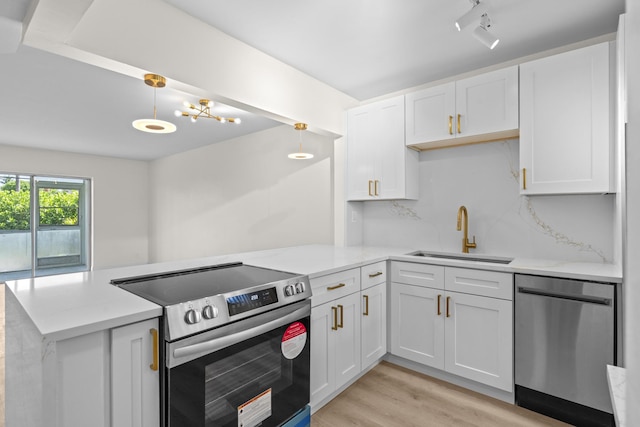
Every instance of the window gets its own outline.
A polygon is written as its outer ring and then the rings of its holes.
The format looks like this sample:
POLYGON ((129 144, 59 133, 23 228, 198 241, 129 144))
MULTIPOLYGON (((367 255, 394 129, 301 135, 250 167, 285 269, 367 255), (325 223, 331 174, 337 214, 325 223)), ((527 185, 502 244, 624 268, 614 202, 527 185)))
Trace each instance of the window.
POLYGON ((90 235, 90 181, 85 179, 37 176, 16 174, 0 173, 0 281, 21 278, 88 270, 90 265, 89 241, 90 235))

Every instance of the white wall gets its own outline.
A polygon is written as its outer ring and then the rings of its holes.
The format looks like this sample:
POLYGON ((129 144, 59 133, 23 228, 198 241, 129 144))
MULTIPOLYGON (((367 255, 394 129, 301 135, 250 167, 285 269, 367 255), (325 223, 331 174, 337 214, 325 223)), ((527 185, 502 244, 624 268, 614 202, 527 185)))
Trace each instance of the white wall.
POLYGON ((456 230, 458 206, 466 205, 469 215, 469 239, 476 235, 477 249, 470 252, 497 255, 578 261, 613 262, 613 226, 615 199, 613 195, 547 196, 522 197, 519 193, 518 168, 519 145, 517 140, 496 142, 420 152, 419 175, 420 196, 418 201, 378 201, 364 202, 363 219, 363 243, 367 245, 392 245, 447 252, 461 252, 462 232, 456 230))
POLYGON ((148 245, 149 241, 148 218, 148 162, 34 149, 27 149, 4 145, 0 145, 0 171, 5 172, 88 178, 92 179, 93 193, 93 264, 96 269, 127 265, 143 264, 148 262, 148 245))
POLYGON ((628 120, 626 132, 626 187, 627 191, 626 203, 627 207, 626 222, 627 235, 626 240, 623 289, 625 294, 624 308, 625 312, 625 362, 628 372, 626 404, 627 412, 626 426, 640 425, 640 388, 640 264, 639 260, 640 254, 640 171, 637 167, 640 163, 640 78, 640 54, 640 3, 636 0, 626 0, 626 50, 627 72, 628 120))
POLYGON ((316 135, 307 131, 302 134, 303 149, 316 154, 313 159, 304 161, 287 159, 287 154, 297 150, 299 133, 290 126, 281 126, 261 132, 157 160, 151 163, 150 178, 152 184, 150 216, 151 230, 151 260, 155 262, 313 243, 333 244, 333 190, 334 178, 333 139, 316 135))

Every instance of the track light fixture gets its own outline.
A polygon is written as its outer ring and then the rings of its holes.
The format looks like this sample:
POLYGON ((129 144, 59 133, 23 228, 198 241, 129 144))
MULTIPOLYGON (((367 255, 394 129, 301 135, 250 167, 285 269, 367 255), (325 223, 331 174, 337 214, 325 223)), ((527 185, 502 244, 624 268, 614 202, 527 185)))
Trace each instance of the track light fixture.
POLYGON ((184 106, 193 111, 189 112, 184 112, 176 109, 174 113, 176 117, 190 117, 192 122, 195 123, 199 117, 214 119, 222 123, 230 122, 229 123, 241 124, 241 118, 227 118, 212 114, 210 109, 214 106, 214 102, 208 99, 199 99, 199 105, 192 104, 187 101, 183 103, 184 106))
POLYGON ((474 30, 473 35, 481 42, 490 49, 494 49, 497 45, 499 43, 499 39, 489 32, 488 29, 491 26, 489 17, 485 12, 481 17, 479 26, 474 30))
POLYGON ((460 17, 455 23, 456 28, 460 31, 479 19, 480 19, 483 14, 486 14, 487 10, 486 6, 480 3, 480 0, 470 0, 472 4, 472 9, 460 17))

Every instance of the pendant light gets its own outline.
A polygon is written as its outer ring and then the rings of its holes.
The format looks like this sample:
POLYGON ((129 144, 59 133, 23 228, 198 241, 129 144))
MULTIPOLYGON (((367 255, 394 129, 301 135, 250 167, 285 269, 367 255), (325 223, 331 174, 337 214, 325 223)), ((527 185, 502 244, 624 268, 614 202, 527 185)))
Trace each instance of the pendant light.
POLYGON ((295 130, 299 131, 299 151, 288 155, 288 158, 293 159, 300 160, 304 160, 313 158, 314 156, 313 154, 302 152, 302 131, 307 130, 307 124, 303 123, 297 123, 293 126, 295 130))
POLYGON ((133 127, 141 131, 152 133, 170 133, 175 132, 177 128, 174 124, 166 121, 156 119, 156 94, 157 88, 162 88, 166 86, 166 81, 165 77, 155 74, 145 74, 144 79, 145 84, 154 88, 154 102, 153 119, 139 119, 132 122, 133 127))

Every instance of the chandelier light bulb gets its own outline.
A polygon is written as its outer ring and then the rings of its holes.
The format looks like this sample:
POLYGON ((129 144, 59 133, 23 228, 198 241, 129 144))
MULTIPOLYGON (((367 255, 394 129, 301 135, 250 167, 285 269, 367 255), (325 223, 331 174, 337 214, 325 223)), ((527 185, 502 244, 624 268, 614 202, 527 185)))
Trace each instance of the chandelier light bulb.
POLYGON ((191 116, 191 118, 190 118, 192 123, 196 123, 197 119, 197 117, 195 116, 191 116))

